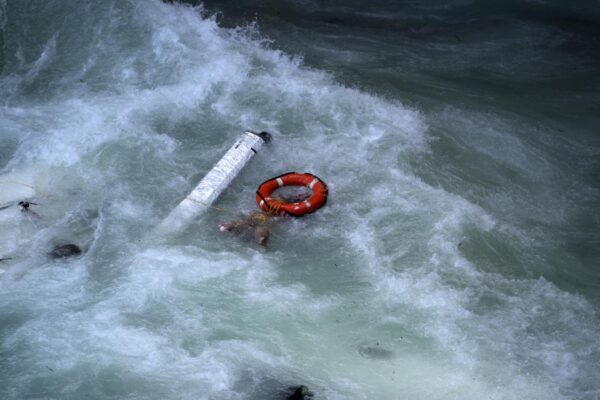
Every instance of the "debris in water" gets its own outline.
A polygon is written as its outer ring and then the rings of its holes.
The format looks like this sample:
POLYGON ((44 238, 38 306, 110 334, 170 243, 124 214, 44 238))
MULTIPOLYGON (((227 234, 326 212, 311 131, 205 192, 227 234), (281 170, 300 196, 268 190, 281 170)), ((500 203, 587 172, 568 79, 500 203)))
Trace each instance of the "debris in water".
POLYGON ((63 245, 58 245, 49 253, 51 257, 56 258, 63 258, 81 254, 81 249, 77 245, 73 244, 67 244, 63 245))

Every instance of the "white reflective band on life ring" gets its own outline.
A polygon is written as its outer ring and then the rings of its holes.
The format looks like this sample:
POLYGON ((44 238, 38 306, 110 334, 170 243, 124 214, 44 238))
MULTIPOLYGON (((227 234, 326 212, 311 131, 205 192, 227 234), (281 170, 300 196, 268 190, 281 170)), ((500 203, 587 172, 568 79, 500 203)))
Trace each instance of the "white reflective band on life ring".
POLYGON ((319 180, 315 178, 308 186, 310 189, 313 189, 313 187, 317 182, 318 184, 319 180))
POLYGON ((278 184, 279 187, 283 186, 283 180, 281 178, 277 178, 276 180, 278 184))

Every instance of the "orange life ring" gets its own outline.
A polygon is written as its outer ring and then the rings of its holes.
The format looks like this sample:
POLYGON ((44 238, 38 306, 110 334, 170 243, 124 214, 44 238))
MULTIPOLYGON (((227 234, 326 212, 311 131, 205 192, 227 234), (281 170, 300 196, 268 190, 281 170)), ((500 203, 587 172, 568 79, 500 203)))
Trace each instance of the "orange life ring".
POLYGON ((291 172, 270 179, 262 183, 258 188, 256 194, 256 200, 259 206, 262 210, 271 214, 282 215, 287 214, 293 216, 300 217, 306 214, 311 213, 319 209, 326 203, 328 194, 328 187, 321 179, 316 176, 309 173, 301 173, 291 172), (312 189, 312 196, 306 200, 293 203, 284 202, 271 198, 270 195, 277 189, 284 186, 304 186, 312 189))

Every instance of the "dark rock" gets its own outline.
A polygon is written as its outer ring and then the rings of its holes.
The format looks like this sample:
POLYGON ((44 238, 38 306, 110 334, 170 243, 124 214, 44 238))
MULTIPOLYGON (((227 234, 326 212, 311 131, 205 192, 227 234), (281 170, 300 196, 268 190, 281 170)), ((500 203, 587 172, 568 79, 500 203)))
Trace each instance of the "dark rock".
POLYGON ((63 245, 58 245, 50 252, 50 256, 54 258, 63 258, 81 254, 81 249, 77 245, 73 244, 67 244, 63 245))
POLYGON ((292 387, 291 390, 294 390, 293 394, 286 399, 291 400, 308 400, 312 399, 313 394, 310 392, 306 386, 300 385, 302 386, 296 387, 292 387))

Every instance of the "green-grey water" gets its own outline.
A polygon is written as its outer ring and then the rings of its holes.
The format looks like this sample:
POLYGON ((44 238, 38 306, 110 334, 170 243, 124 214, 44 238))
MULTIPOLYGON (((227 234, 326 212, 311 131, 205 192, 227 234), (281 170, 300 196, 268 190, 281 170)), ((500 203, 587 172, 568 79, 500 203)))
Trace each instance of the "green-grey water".
POLYGON ((600 10, 597 2, 434 2, 208 1, 202 4, 170 4, 157 1, 7 1, 0 3, 0 205, 32 197, 44 224, 35 226, 13 206, 0 211, 0 256, 4 273, 0 279, 0 397, 59 399, 285 399, 293 386, 306 385, 317 399, 596 399, 599 394, 599 201, 600 10), (313 172, 331 187, 327 205, 313 215, 274 224, 268 250, 218 232, 219 223, 256 208, 254 192, 261 181, 291 170, 313 172), (245 129, 269 130, 276 138, 267 151, 256 156, 212 209, 181 235, 158 245, 141 239, 183 198, 245 129), (54 244, 76 242, 86 251, 81 257, 56 261, 46 256, 54 244))

